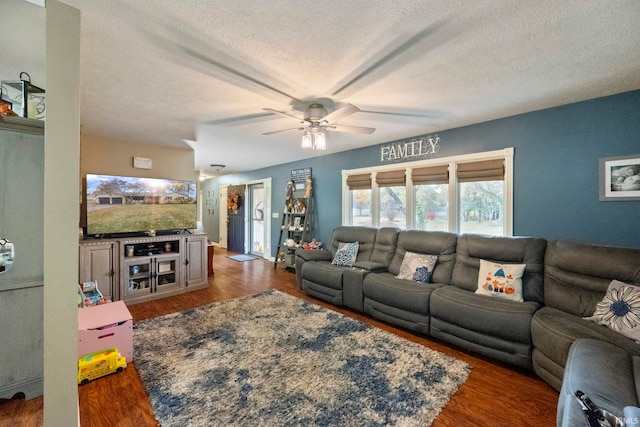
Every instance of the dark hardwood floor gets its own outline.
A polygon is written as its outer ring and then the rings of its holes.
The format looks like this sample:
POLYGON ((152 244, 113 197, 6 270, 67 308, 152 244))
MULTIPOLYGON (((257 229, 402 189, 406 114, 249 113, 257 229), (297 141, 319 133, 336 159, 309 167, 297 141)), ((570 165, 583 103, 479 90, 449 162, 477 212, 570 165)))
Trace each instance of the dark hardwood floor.
MULTIPOLYGON (((213 260, 215 275, 209 278, 209 288, 155 301, 129 306, 134 322, 218 301, 226 300, 270 289, 276 289, 321 305, 381 328, 407 339, 465 361, 473 367, 470 376, 435 420, 432 426, 554 426, 558 393, 531 372, 518 370, 490 360, 473 356, 444 344, 380 322, 360 313, 338 308, 306 296, 296 286, 294 272, 284 271, 281 265, 274 270, 273 264, 262 260, 238 262, 226 258, 227 251, 217 248, 213 260)), ((108 376, 79 387, 80 415, 82 427, 122 427, 157 426, 156 421, 133 362, 122 373, 108 376)), ((0 403, 0 427, 42 426, 42 397, 27 401, 16 399, 0 403)))

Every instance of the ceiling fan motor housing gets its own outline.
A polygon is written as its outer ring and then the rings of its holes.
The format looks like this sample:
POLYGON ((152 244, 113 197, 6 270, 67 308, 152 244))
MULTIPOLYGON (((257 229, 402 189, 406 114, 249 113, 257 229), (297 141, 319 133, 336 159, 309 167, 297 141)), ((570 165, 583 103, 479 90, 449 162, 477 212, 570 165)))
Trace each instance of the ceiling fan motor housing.
POLYGON ((319 121, 323 119, 328 113, 326 109, 322 105, 318 104, 312 104, 306 109, 304 119, 308 121, 319 121))

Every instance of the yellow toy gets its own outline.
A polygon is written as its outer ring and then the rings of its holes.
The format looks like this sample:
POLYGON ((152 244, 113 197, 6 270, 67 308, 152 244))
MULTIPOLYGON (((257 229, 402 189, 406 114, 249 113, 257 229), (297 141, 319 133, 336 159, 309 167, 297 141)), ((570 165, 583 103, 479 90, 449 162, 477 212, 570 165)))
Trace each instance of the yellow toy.
POLYGON ((113 373, 122 372, 127 365, 125 357, 121 356, 117 348, 111 348, 86 355, 78 360, 78 375, 77 380, 79 384, 83 385, 94 379, 113 373))

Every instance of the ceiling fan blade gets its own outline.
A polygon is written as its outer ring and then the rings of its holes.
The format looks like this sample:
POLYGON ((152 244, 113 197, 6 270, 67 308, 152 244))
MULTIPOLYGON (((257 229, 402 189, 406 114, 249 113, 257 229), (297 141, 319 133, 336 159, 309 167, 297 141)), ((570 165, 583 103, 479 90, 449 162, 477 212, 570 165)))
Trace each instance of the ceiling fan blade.
POLYGON ((363 70, 356 70, 355 75, 351 77, 337 89, 333 91, 332 96, 336 96, 350 87, 354 91, 354 85, 361 88, 365 83, 360 80, 372 79, 370 75, 378 73, 378 75, 383 73, 388 74, 390 71, 399 69, 404 64, 416 58, 416 55, 405 55, 425 40, 429 38, 433 40, 426 51, 423 47, 422 53, 423 55, 446 41, 443 35, 439 35, 440 31, 444 26, 444 22, 437 22, 410 37, 408 40, 396 40, 378 53, 382 57, 379 59, 372 58, 372 63, 362 65, 363 70), (400 61, 403 57, 405 53, 402 63, 400 61))
POLYGON ((362 113, 375 114, 393 116, 409 117, 424 118, 433 118, 437 117, 435 113, 431 112, 423 112, 425 113, 418 112, 414 113, 412 112, 390 111, 381 111, 365 110, 361 110, 362 113))
POLYGON ((273 109, 269 108, 263 108, 264 111, 266 111, 284 116, 288 118, 292 118, 298 121, 299 123, 304 124, 306 123, 304 119, 294 116, 290 114, 273 109))
POLYGON ((279 130, 262 133, 262 135, 269 135, 281 132, 296 130, 305 130, 305 127, 300 127, 296 128, 292 128, 279 130))
POLYGON ((352 133, 371 134, 376 130, 375 128, 355 126, 343 125, 332 125, 330 124, 326 126, 329 130, 333 131, 342 132, 352 133))
POLYGON ((251 114, 233 117, 229 117, 225 118, 208 120, 200 123, 206 125, 218 125, 233 124, 238 122, 249 121, 256 121, 260 119, 264 119, 261 121, 265 121, 264 117, 271 117, 271 114, 263 113, 257 113, 255 114, 251 114))
POLYGON ((360 111, 359 108, 351 104, 346 104, 326 116, 322 118, 322 121, 329 123, 336 122, 343 118, 360 111))

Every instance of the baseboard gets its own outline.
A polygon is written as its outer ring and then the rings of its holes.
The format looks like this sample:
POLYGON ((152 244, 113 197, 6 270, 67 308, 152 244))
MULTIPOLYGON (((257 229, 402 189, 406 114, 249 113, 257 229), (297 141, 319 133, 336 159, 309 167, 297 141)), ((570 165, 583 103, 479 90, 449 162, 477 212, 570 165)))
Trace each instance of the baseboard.
POLYGON ((43 377, 39 377, 32 379, 7 385, 0 386, 0 398, 9 399, 16 395, 18 393, 24 393, 26 401, 43 395, 43 377))

